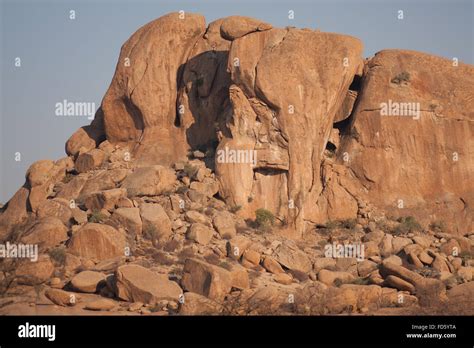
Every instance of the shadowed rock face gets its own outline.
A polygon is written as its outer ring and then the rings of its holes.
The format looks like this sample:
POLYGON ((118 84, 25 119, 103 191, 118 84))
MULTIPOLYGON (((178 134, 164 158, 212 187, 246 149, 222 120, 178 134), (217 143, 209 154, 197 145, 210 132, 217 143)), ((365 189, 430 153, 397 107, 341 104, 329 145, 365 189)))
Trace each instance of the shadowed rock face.
POLYGON ((252 18, 234 16, 214 21, 207 26, 201 15, 172 13, 144 25, 123 45, 113 80, 103 100, 96 122, 77 131, 66 144, 68 154, 75 157, 100 145, 103 139, 129 150, 133 165, 169 165, 185 158, 190 150, 207 150, 212 158, 207 163, 215 172, 220 185, 219 194, 229 206, 240 207, 239 216, 252 219, 257 208, 265 208, 273 212, 279 220, 287 222, 291 230, 303 232, 308 224, 358 217, 362 201, 396 215, 414 215, 426 221, 444 219, 457 231, 472 228, 473 174, 473 105, 472 92, 474 69, 466 65, 453 66, 451 61, 415 52, 395 50, 383 51, 365 62, 361 58, 362 42, 349 36, 295 28, 280 29, 252 18), (381 104, 392 103, 420 103, 420 117, 383 116, 381 104), (237 157, 219 156, 233 151, 237 157))

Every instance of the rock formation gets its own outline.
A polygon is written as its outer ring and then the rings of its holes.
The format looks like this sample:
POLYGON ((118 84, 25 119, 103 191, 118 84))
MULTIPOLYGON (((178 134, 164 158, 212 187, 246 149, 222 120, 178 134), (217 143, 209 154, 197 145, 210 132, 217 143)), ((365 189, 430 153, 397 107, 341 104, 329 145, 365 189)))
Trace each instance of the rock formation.
MULTIPOLYGON (((406 314, 424 307, 433 312, 453 301, 450 308, 466 308, 460 293, 472 291, 472 264, 474 183, 474 67, 414 51, 385 50, 364 61, 361 41, 350 36, 296 28, 277 28, 256 19, 234 16, 217 20, 206 26, 204 17, 196 14, 170 13, 140 28, 122 47, 113 79, 93 122, 75 132, 66 143, 66 159, 37 161, 29 168, 25 183, 0 212, 0 238, 2 242, 39 244, 41 256, 37 261, 2 259, 2 292, 8 300, 19 286, 29 287, 49 282, 43 295, 53 303, 75 311, 125 310, 142 313, 225 314, 260 314, 283 313, 309 314, 381 312, 398 306, 406 314), (329 253, 339 245, 362 246, 362 256, 329 253), (71 302, 77 292, 94 297, 71 302)), ((12 304, 1 309, 10 315, 25 302, 16 296, 12 304)))

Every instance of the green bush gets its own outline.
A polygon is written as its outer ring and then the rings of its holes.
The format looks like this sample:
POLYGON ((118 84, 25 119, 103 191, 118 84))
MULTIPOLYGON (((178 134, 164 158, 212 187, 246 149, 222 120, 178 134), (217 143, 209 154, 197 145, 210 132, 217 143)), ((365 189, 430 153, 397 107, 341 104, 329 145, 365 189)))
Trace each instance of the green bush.
POLYGON ((397 234, 405 234, 411 232, 417 231, 421 231, 422 230, 421 226, 413 216, 409 216, 405 217, 400 217, 398 220, 399 224, 395 229, 393 232, 397 234))
POLYGON ((68 172, 67 174, 66 172, 66 174, 62 180, 62 182, 66 184, 70 182, 74 177, 74 175, 73 174, 68 172))
POLYGON ((158 237, 158 231, 155 225, 149 225, 144 229, 143 234, 146 240, 147 239, 153 241, 155 241, 158 237))
POLYGON ((345 219, 347 220, 342 220, 341 223, 342 227, 346 228, 344 229, 349 229, 351 230, 355 228, 357 224, 357 220, 355 219, 345 219))
POLYGON ((191 179, 193 179, 199 169, 197 166, 194 166, 188 163, 187 162, 184 166, 184 173, 191 179))
POLYGON ((107 216, 97 210, 94 210, 91 214, 88 219, 88 222, 93 223, 102 223, 105 219, 106 221, 107 216))
POLYGON ((241 205, 235 205, 237 206, 232 206, 229 210, 230 212, 234 213, 234 214, 238 212, 242 207, 241 205))
POLYGON ((445 222, 441 220, 437 220, 432 222, 429 227, 434 231, 438 231, 441 232, 446 230, 446 226, 445 222))
POLYGON ((49 255, 52 260, 56 263, 60 265, 62 265, 65 263, 66 255, 66 250, 65 246, 60 246, 54 248, 49 251, 49 255))
POLYGON ((255 213, 256 217, 255 222, 258 228, 264 228, 264 229, 268 228, 274 224, 275 222, 275 217, 271 211, 261 208, 259 209, 257 209, 255 213))
POLYGON ((410 79, 410 75, 408 72, 404 71, 394 77, 391 81, 391 82, 396 84, 400 84, 403 82, 408 82, 410 79))

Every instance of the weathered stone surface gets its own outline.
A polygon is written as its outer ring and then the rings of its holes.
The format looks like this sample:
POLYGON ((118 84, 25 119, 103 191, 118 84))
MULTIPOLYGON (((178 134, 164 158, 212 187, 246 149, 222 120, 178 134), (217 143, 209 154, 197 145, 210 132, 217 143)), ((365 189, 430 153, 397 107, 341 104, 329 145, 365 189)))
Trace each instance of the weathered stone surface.
POLYGON ((105 281, 105 274, 100 272, 90 271, 83 271, 74 276, 71 280, 71 284, 77 291, 89 293, 95 293, 98 289, 99 284, 105 281))
POLYGON ((312 270, 312 265, 307 255, 301 250, 292 244, 287 242, 280 245, 275 252, 273 256, 280 264, 287 268, 291 270, 300 271, 306 273, 312 270))
POLYGON ((218 315, 223 309, 222 305, 199 294, 192 292, 186 292, 184 295, 184 300, 180 307, 179 312, 182 315, 218 315))
POLYGON ((96 113, 94 119, 90 125, 79 128, 68 140, 66 143, 66 153, 71 156, 77 156, 80 151, 86 152, 91 150, 95 148, 101 141, 105 139, 105 134, 103 118, 103 113, 101 108, 99 108, 96 113))
POLYGON ((126 240, 125 235, 114 228, 110 226, 96 223, 89 223, 73 234, 68 245, 69 252, 78 256, 100 260, 121 256, 125 255, 126 240))
POLYGON ((230 272, 223 268, 209 264, 205 262, 195 259, 187 259, 185 263, 182 283, 185 289, 186 290, 200 294, 217 301, 222 301, 224 298, 230 291, 232 287, 232 278, 230 272))
POLYGON ((207 226, 200 223, 193 223, 190 228, 186 236, 188 239, 193 240, 198 243, 202 245, 206 245, 211 241, 214 231, 210 228, 207 226))
POLYGON ((152 234, 152 238, 156 238, 156 240, 166 240, 172 233, 172 224, 168 216, 162 206, 158 204, 146 203, 140 205, 140 214, 142 221, 143 226, 142 226, 144 234, 152 234))
POLYGON ((182 293, 182 291, 178 284, 169 280, 167 276, 163 274, 158 274, 138 265, 125 265, 118 268, 116 272, 116 292, 118 297, 123 300, 131 302, 141 302, 147 304, 154 304, 161 300, 173 300, 177 301, 182 293))
POLYGON ((224 18, 222 22, 220 29, 221 36, 226 39, 231 41, 253 32, 259 31, 263 31, 271 29, 272 27, 271 25, 254 18, 239 16, 232 16, 224 18))
POLYGON ((118 203, 122 198, 126 197, 127 191, 123 188, 114 189, 96 192, 92 193, 86 197, 85 196, 84 204, 86 208, 92 210, 90 211, 105 209, 111 211, 115 208, 118 203))
POLYGON ((109 299, 103 298, 101 299, 100 299, 88 302, 85 304, 84 309, 88 310, 99 311, 108 311, 113 309, 117 306, 115 302, 109 299))
MULTIPOLYGON (((397 201, 404 200, 404 213, 416 216, 421 222, 430 223, 428 216, 434 216, 445 221, 460 235, 466 230, 472 230, 473 225, 472 202, 474 198, 474 185, 472 181, 467 185, 458 185, 473 173, 474 167, 473 157, 465 152, 473 147, 474 131, 472 110, 474 101, 470 97, 474 80, 474 67, 464 64, 455 67, 450 60, 414 51, 400 50, 385 50, 377 53, 367 64, 358 101, 352 114, 354 119, 348 132, 357 136, 347 138, 340 150, 340 154, 347 152, 351 158, 351 168, 369 190, 368 197, 373 204, 389 213, 398 214, 397 201), (397 103, 420 103, 420 113, 416 115, 382 116, 382 106, 388 106, 389 101, 397 103), (464 157, 463 161, 453 161, 453 152, 464 157), (448 91, 456 91, 454 100, 448 91), (397 76, 403 76, 406 81, 397 80, 397 76)), ((392 113, 397 111, 391 107, 392 113)))
POLYGON ((246 237, 242 236, 236 236, 228 241, 226 244, 227 256, 232 258, 238 261, 243 254, 250 246, 252 244, 251 240, 246 237))
POLYGON ((133 156, 149 162, 164 163, 168 161, 172 163, 175 159, 186 155, 186 137, 185 130, 175 127, 176 111, 176 100, 179 72, 194 44, 205 32, 205 19, 200 15, 186 13, 183 19, 180 13, 170 13, 151 22, 139 29, 122 47, 114 77, 102 103, 104 113, 105 131, 108 140, 112 142, 124 142, 141 140, 142 145, 137 148, 133 156))
POLYGON ((99 149, 93 149, 88 152, 80 154, 76 160, 75 165, 76 171, 80 173, 87 172, 98 168, 102 165, 106 158, 105 152, 99 149))
MULTIPOLYGON (((224 139, 219 144, 218 151, 226 148, 238 150, 257 151, 257 166, 259 175, 254 183, 254 169, 250 163, 216 163, 216 172, 221 184, 221 194, 229 205, 242 206, 241 215, 251 217, 256 208, 264 206, 278 216, 290 215, 288 221, 299 230, 303 231, 303 219, 322 222, 327 220, 328 197, 334 193, 323 192, 323 183, 312 178, 321 178, 320 156, 330 133, 335 115, 355 74, 363 63, 360 57, 362 46, 358 40, 345 36, 290 28, 286 30, 274 29, 248 34, 233 41, 229 56, 229 67, 233 81, 237 86, 230 87, 230 98, 233 110, 232 124, 228 123, 224 139), (336 57, 348 57, 349 65, 345 68, 336 57), (315 95, 332 102, 323 105, 316 102, 315 95), (289 200, 299 209, 287 209, 289 200), (321 195, 320 209, 313 209, 321 195), (325 51, 324 58, 315 52, 325 51), (289 187, 289 192, 281 191, 282 187, 289 187), (239 66, 234 65, 235 58, 239 59, 239 66), (325 63, 318 62, 316 57, 321 57, 325 63), (274 172, 275 168, 284 172, 274 172), (254 198, 250 203, 248 197, 254 198), (245 54, 251 51, 254 55, 245 54), (314 73, 308 74, 308 69, 314 73), (258 132, 254 131, 259 126, 258 132)), ((331 191, 347 195, 346 191, 336 186, 331 191)), ((352 203, 353 199, 349 196, 338 201, 352 203)), ((349 214, 356 214, 357 205, 355 201, 354 208, 349 214)))
POLYGON ((160 165, 156 165, 148 167, 142 167, 138 168, 123 181, 121 187, 127 189, 128 196, 153 196, 161 194, 172 189, 174 183, 176 179, 174 171, 169 168, 164 167, 160 165))
POLYGON ((415 286, 411 283, 400 278, 392 275, 390 275, 385 278, 385 281, 386 285, 390 286, 402 291, 407 291, 413 294, 414 293, 416 292, 415 286))
POLYGON ((68 239, 67 229, 65 225, 58 218, 50 217, 41 220, 28 231, 22 238, 22 242, 28 244, 37 244, 45 248, 53 247, 68 239))
POLYGON ((140 236, 142 233, 142 221, 140 216, 140 212, 139 208, 117 208, 113 213, 107 223, 108 224, 118 229, 118 228, 123 227, 129 236, 140 236))
POLYGON ((213 224, 220 236, 225 239, 229 239, 233 238, 236 234, 236 230, 234 218, 232 214, 228 212, 224 211, 223 212, 219 212, 214 216, 213 220, 213 224))
POLYGON ((38 207, 37 212, 37 217, 41 219, 47 217, 55 217, 61 220, 64 225, 69 225, 70 221, 72 217, 72 213, 69 201, 59 198, 55 198, 51 200, 48 200, 38 207))
POLYGON ((48 255, 42 255, 35 261, 26 260, 19 265, 15 271, 16 277, 19 284, 32 285, 36 285, 41 284, 45 282, 50 279, 54 271, 54 266, 50 259, 48 255))
POLYGON ((45 296, 55 304, 61 306, 72 306, 76 305, 77 301, 75 294, 70 293, 60 289, 59 289, 50 288, 45 291, 45 296))
POLYGON ((336 279, 339 279, 341 282, 346 283, 351 281, 355 278, 351 273, 340 271, 332 271, 324 269, 323 269, 319 271, 318 276, 318 280, 323 283, 330 286, 335 284, 336 279))
POLYGON ((268 272, 276 274, 280 273, 284 273, 284 271, 281 266, 274 258, 267 256, 264 259, 262 264, 263 266, 268 272))

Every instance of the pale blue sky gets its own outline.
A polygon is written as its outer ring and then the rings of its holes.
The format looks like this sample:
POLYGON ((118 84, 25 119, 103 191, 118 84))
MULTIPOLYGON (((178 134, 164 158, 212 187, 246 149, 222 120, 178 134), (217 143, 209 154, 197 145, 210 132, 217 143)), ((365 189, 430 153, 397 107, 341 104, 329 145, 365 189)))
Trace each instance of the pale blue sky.
POLYGON ((92 1, 0 0, 1 26, 1 65, 0 74, 1 102, 0 202, 6 202, 23 183, 26 170, 32 162, 41 159, 57 159, 64 156, 64 143, 78 127, 91 123, 86 117, 67 118, 55 116, 55 104, 65 99, 70 101, 93 102, 98 106, 112 78, 121 45, 140 26, 169 12, 182 10, 204 14, 208 22, 221 17, 238 14, 256 17, 278 26, 289 26, 317 28, 323 31, 343 33, 359 37, 365 44, 365 57, 386 48, 402 48, 422 51, 450 58, 455 57, 469 64, 474 64, 474 49, 473 0, 413 0, 407 1, 359 0, 232 0, 182 1, 178 0, 92 1), (398 21, 396 12, 402 9, 406 19, 398 21), (71 9, 76 11, 76 20, 70 20, 68 14, 71 9), (20 57, 22 66, 17 69, 14 65, 15 57, 20 57), (20 152, 23 158, 19 163, 15 161, 15 152, 20 152), (295 20, 288 19, 288 10, 295 11, 295 20))

